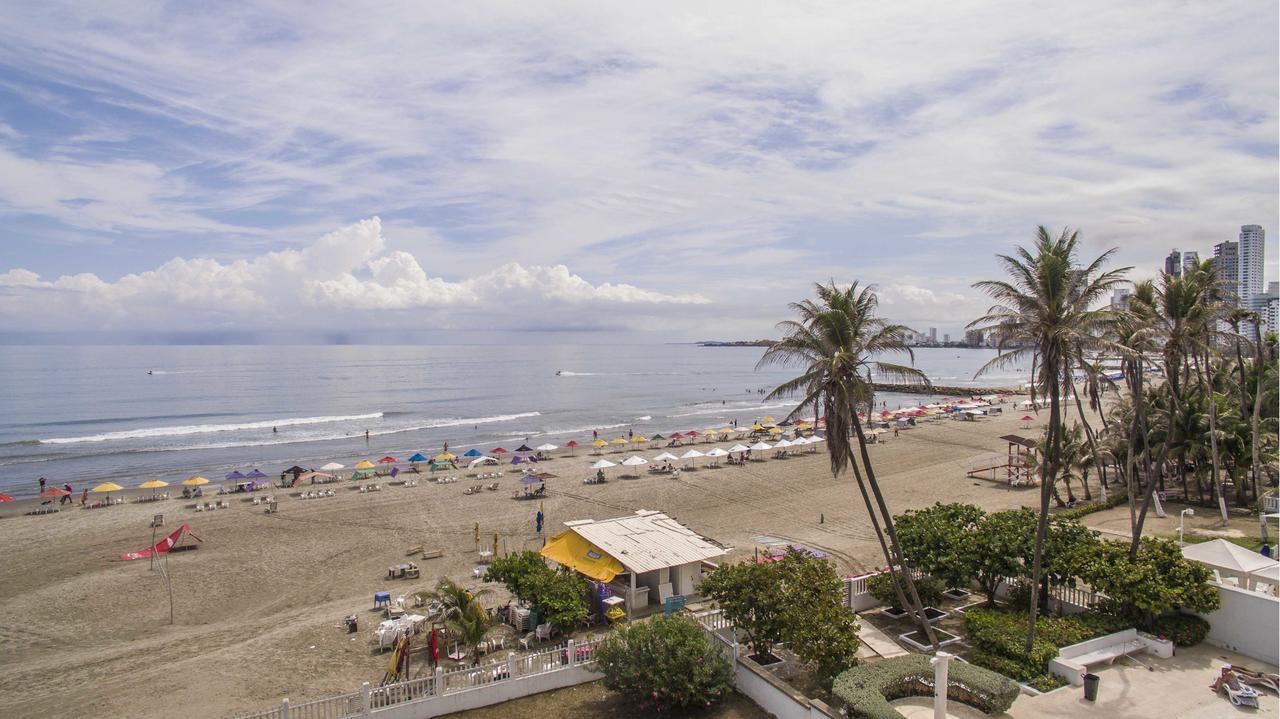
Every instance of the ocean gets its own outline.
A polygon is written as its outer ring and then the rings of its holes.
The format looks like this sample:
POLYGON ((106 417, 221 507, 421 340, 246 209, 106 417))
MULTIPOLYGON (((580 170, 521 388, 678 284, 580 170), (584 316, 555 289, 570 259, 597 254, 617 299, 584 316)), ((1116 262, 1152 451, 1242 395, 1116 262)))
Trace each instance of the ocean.
MULTIPOLYGON (((457 450, 590 440, 593 429, 608 439, 631 430, 644 435, 745 423, 769 414, 781 419, 794 404, 766 399, 755 390, 773 387, 794 373, 785 367, 755 368, 763 350, 674 344, 601 346, 170 346, 0 347, 0 490, 16 497, 35 494, 39 476, 56 486, 70 482, 76 490, 110 479, 128 487, 149 479, 180 480, 197 473, 216 480, 232 470, 258 468, 272 477, 293 464, 311 467, 334 461, 350 466, 361 459, 438 452, 445 442, 457 450)), ((1016 387, 1027 379, 1026 367, 996 371, 975 382, 973 373, 996 353, 992 350, 920 348, 914 363, 938 384, 1016 387)), ((918 404, 921 396, 883 394, 889 407, 918 404)))

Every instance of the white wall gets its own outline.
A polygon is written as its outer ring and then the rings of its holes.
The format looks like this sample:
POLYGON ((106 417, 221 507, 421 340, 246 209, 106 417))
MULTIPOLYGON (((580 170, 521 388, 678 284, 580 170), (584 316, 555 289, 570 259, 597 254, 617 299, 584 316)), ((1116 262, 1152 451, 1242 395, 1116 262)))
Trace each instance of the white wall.
POLYGON ((1280 663, 1280 599, 1228 585, 1215 583, 1222 601, 1220 608, 1212 613, 1200 615, 1210 623, 1209 642, 1267 663, 1273 668, 1280 663))
POLYGON ((370 715, 381 719, 425 719, 451 713, 495 704, 522 697, 600 679, 602 675, 596 672, 590 667, 563 667, 554 671, 495 682, 470 689, 416 702, 412 702, 375 710, 370 715))

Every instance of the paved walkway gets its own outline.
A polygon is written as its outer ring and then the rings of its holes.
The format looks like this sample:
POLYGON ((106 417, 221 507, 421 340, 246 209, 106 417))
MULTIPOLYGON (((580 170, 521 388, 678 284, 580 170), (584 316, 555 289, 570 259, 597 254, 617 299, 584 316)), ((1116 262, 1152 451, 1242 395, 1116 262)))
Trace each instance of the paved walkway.
POLYGON ((889 658, 909 653, 887 635, 870 623, 860 618, 858 636, 861 643, 858 654, 863 657, 864 649, 868 649, 876 655, 883 658, 889 658))
POLYGON ((1121 659, 1111 666, 1098 666, 1091 669, 1101 678, 1096 702, 1084 701, 1082 687, 1068 687, 1037 697, 1021 696, 1008 713, 1014 719, 1085 717, 1124 717, 1128 719, 1212 719, 1241 716, 1273 717, 1277 715, 1277 696, 1266 690, 1260 690, 1260 710, 1239 710, 1231 706, 1223 694, 1215 694, 1207 688, 1218 674, 1222 664, 1229 663, 1263 670, 1263 664, 1232 652, 1205 644, 1187 649, 1177 649, 1174 657, 1165 661, 1139 653, 1135 659, 1151 667, 1151 671, 1131 660, 1121 659))

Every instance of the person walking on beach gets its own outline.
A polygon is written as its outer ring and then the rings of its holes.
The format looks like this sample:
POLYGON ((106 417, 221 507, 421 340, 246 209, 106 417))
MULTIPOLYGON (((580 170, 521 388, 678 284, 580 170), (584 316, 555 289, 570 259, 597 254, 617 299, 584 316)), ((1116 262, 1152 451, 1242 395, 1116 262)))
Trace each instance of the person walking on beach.
POLYGON ((629 428, 628 431, 628 438, 631 439, 635 436, 634 435, 633 430, 629 428))
POLYGON ((39 490, 41 493, 45 490, 47 481, 43 476, 38 479, 39 486, 39 490))
POLYGON ((82 492, 80 503, 82 507, 86 506, 88 495, 88 488, 85 488, 82 492))
POLYGON ((368 429, 365 430, 365 435, 366 443, 369 443, 370 433, 368 429))
POLYGON ((598 440, 598 432, 597 430, 593 430, 593 441, 598 440))
POLYGON ((60 498, 60 505, 72 502, 71 497, 73 490, 71 485, 68 483, 64 485, 64 490, 68 493, 60 498))

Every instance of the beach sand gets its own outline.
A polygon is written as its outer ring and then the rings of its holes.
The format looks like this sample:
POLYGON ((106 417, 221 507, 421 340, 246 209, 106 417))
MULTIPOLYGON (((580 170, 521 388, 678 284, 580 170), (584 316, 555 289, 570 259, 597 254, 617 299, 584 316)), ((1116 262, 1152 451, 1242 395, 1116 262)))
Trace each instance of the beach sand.
MULTIPOLYGON (((21 502, 0 508, 0 541, 6 549, 0 598, 0 716, 171 717, 179 710, 189 719, 220 717, 275 705, 285 695, 295 702, 358 688, 362 681, 379 682, 386 662, 370 644, 373 592, 386 589, 397 595, 431 587, 446 574, 474 587, 475 522, 486 549, 496 531, 505 550, 540 547, 533 525, 538 502, 512 500, 517 474, 506 470, 500 491, 464 496, 467 480, 439 486, 421 474, 419 487, 398 487, 383 478, 381 493, 359 494, 350 483, 326 485, 337 489, 337 497, 302 501, 282 490, 269 491, 281 499, 279 513, 270 516, 243 495, 231 495, 233 508, 199 513, 181 499, 92 510, 73 508, 48 516, 24 516, 21 502), (167 532, 187 521, 203 540, 198 549, 169 557, 176 621, 170 627, 166 585, 146 560, 120 562, 118 555, 151 545, 150 517, 163 512, 167 532), (420 561, 421 581, 385 580, 386 571, 416 545, 445 550, 443 558, 420 561), (360 615, 360 633, 352 635, 339 628, 343 616, 354 613, 360 615)), ((750 557, 761 534, 828 552, 842 573, 856 573, 884 564, 851 475, 832 479, 824 444, 816 454, 683 473, 679 479, 647 474, 635 480, 616 479, 622 466, 609 471, 606 485, 584 485, 589 457, 560 457, 540 467, 556 474, 544 503, 549 533, 559 533, 565 520, 619 516, 640 509, 663 510, 708 537, 735 548, 730 558, 750 557)), ((944 502, 970 501, 993 511, 1036 502, 1036 492, 964 477, 979 458, 1005 454, 1004 433, 1031 435, 1039 429, 1022 429, 1017 410, 970 422, 937 419, 869 448, 893 512, 944 502)), ((487 603, 504 601, 500 586, 487 603)))

